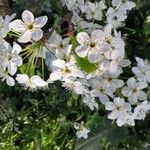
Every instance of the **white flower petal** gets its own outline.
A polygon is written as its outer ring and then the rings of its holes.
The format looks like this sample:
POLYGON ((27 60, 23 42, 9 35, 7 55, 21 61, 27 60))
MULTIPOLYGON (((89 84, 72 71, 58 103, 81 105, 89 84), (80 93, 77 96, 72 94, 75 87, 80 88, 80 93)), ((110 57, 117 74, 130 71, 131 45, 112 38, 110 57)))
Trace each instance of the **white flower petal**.
POLYGON ((114 6, 118 6, 121 2, 121 0, 112 0, 112 5, 114 6))
POLYGON ((29 31, 27 31, 23 33, 18 40, 18 42, 22 43, 26 43, 30 41, 31 39, 31 32, 29 31))
POLYGON ((34 16, 30 11, 26 10, 22 13, 22 19, 24 22, 24 23, 28 24, 32 24, 34 21, 34 16))
POLYGON ((135 87, 136 82, 135 78, 131 77, 133 78, 128 79, 127 81, 127 85, 132 88, 133 87, 135 87))
POLYGON ((10 64, 9 62, 8 68, 8 72, 12 75, 14 75, 16 73, 17 69, 17 67, 15 63, 11 62, 10 64))
POLYGON ((105 105, 105 109, 108 110, 114 110, 115 108, 115 106, 113 102, 107 102, 105 105))
POLYGON ((52 81, 61 80, 61 77, 60 72, 52 72, 50 75, 50 79, 48 79, 52 81))
POLYGON ((10 23, 10 28, 11 28, 16 31, 19 32, 25 32, 26 30, 24 23, 23 24, 22 20, 18 19, 13 21, 10 23))
POLYGON ((143 91, 139 91, 138 95, 138 99, 141 100, 147 100, 147 94, 143 91))
POLYGON ((109 102, 109 97, 106 95, 100 95, 99 97, 102 104, 105 104, 109 102))
POLYGON ((65 61, 64 60, 56 59, 58 60, 54 60, 52 63, 52 65, 56 67, 61 68, 63 69, 65 66, 65 61))
POLYGON ((19 45, 15 42, 14 41, 13 46, 12 53, 16 52, 18 55, 20 53, 22 49, 20 45, 19 45))
POLYGON ((42 16, 37 18, 36 17, 34 24, 35 22, 35 26, 39 28, 41 28, 45 25, 48 20, 48 17, 46 16, 42 16))
POLYGON ((78 33, 76 37, 77 37, 77 39, 78 43, 82 45, 86 45, 90 39, 88 34, 85 32, 81 32, 79 33, 78 33))
POLYGON ((118 118, 119 114, 118 115, 118 111, 113 111, 109 114, 108 115, 108 119, 109 119, 113 120, 118 118))
POLYGON ((8 77, 7 75, 6 80, 7 85, 12 86, 16 85, 15 84, 15 82, 13 78, 9 76, 8 77))
POLYGON ((29 82, 29 78, 28 75, 24 74, 17 74, 16 81, 17 79, 18 83, 23 84, 25 84, 29 82))
POLYGON ((86 46, 78 46, 75 50, 75 51, 77 54, 79 56, 83 58, 86 57, 86 56, 88 52, 88 47, 86 46))
POLYGON ((40 76, 36 75, 35 75, 31 77, 30 80, 32 83, 38 87, 43 87, 48 86, 48 83, 43 80, 40 76))
POLYGON ((32 39, 36 41, 40 40, 43 36, 43 32, 42 29, 39 29, 35 30, 32 34, 32 39))

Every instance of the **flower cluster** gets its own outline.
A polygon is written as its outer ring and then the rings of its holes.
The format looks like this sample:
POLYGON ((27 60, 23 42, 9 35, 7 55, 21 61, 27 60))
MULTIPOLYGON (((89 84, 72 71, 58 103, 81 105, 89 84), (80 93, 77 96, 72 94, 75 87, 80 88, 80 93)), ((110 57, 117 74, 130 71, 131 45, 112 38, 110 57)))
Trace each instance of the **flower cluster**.
MULTIPOLYGON (((47 16, 42 16, 34 19, 34 15, 30 11, 26 10, 22 13, 22 19, 11 20, 16 16, 7 16, 4 20, 1 16, 0 23, 0 40, 1 44, 0 49, 0 78, 10 86, 15 86, 15 80, 26 89, 33 90, 48 88, 48 84, 53 83, 58 80, 62 82, 62 86, 66 88, 69 92, 70 91, 82 96, 82 102, 92 110, 98 110, 100 105, 104 105, 106 110, 110 111, 108 118, 116 122, 118 126, 126 125, 131 126, 135 126, 135 120, 143 120, 150 109, 150 104, 146 93, 150 80, 150 63, 136 56, 137 66, 132 67, 130 61, 127 57, 125 51, 125 43, 120 31, 116 30, 118 26, 123 25, 123 21, 127 18, 128 11, 135 7, 135 3, 128 0, 112 0, 111 7, 107 8, 106 4, 103 0, 94 3, 82 0, 63 0, 64 5, 72 12, 72 23, 77 35, 70 37, 62 36, 56 31, 51 30, 52 34, 45 40, 44 34, 42 27, 46 24, 48 20, 47 16), (38 59, 42 59, 42 75, 28 74, 29 67, 37 63, 38 59), (133 75, 127 79, 123 78, 123 73, 125 67, 131 68, 133 75), (16 41, 12 45, 4 39, 8 34, 17 37, 16 41), (43 66, 44 60, 47 67, 50 72, 49 78, 44 82, 44 70, 43 66), (25 71, 19 68, 29 61, 29 65, 26 65, 25 71), (102 21, 106 24, 104 26, 100 25, 102 21)), ((87 138, 90 130, 83 125, 76 125, 75 128, 77 131, 77 136, 87 138)))

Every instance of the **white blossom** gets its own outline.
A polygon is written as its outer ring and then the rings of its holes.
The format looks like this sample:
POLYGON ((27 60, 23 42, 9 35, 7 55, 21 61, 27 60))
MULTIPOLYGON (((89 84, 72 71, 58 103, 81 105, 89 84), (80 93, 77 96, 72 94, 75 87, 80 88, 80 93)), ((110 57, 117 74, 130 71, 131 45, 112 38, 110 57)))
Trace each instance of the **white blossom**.
POLYGON ((98 104, 95 99, 92 95, 90 91, 87 90, 85 93, 85 95, 83 97, 83 101, 85 104, 86 105, 92 110, 96 109, 94 108, 98 109, 98 104))
POLYGON ((54 31, 50 38, 48 40, 48 46, 51 51, 55 53, 56 58, 60 59, 64 59, 68 57, 69 57, 69 56, 71 52, 72 46, 73 45, 69 44, 70 40, 71 39, 67 38, 62 39, 62 37, 54 31))
POLYGON ((83 85, 84 84, 79 81, 73 81, 69 79, 68 79, 66 80, 65 81, 62 86, 64 87, 68 90, 76 93, 77 94, 84 94, 85 88, 85 86, 83 85))
POLYGON ((92 63, 97 62, 101 60, 103 56, 102 55, 103 53, 108 51, 104 42, 104 35, 103 31, 99 30, 94 30, 91 35, 90 37, 86 32, 81 32, 77 34, 77 40, 80 45, 81 46, 79 46, 75 49, 75 53, 76 52, 78 56, 82 57, 86 57, 87 56, 89 61, 92 63))
POLYGON ((109 97, 113 98, 114 97, 113 93, 115 92, 111 90, 107 85, 105 81, 101 81, 96 79, 93 79, 91 82, 92 85, 91 85, 93 89, 91 91, 91 95, 95 97, 99 97, 99 101, 100 100, 102 104, 107 104, 105 103, 109 102, 109 97))
POLYGON ((142 100, 147 100, 147 96, 145 92, 142 90, 148 86, 147 83, 143 82, 137 82, 135 78, 131 77, 133 78, 128 79, 127 82, 127 86, 123 87, 122 90, 122 94, 126 97, 128 97, 128 101, 132 104, 137 104, 138 102, 138 100, 144 101, 142 100))
POLYGON ((22 59, 19 55, 20 51, 21 53, 22 48, 17 43, 13 43, 13 47, 12 48, 8 42, 4 42, 4 44, 0 46, 1 47, 0 56, 0 61, 1 65, 5 68, 7 68, 8 72, 10 75, 14 75, 16 73, 17 69, 17 67, 21 66, 22 64, 22 59))
POLYGON ((119 116, 116 122, 119 127, 124 126, 122 125, 129 126, 135 126, 134 116, 132 112, 124 112, 123 114, 119 116))
POLYGON ((150 103, 149 102, 145 100, 145 101, 136 106, 134 110, 134 119, 139 120, 144 120, 146 116, 146 115, 150 110, 150 103))
POLYGON ((27 74, 17 74, 16 80, 17 80, 19 84, 23 85, 26 90, 27 88, 32 91, 38 89, 47 88, 48 87, 48 83, 43 80, 40 76, 36 75, 35 75, 30 78, 29 77, 27 74))
POLYGON ((5 37, 10 30, 11 30, 10 25, 10 21, 14 18, 16 14, 12 14, 11 16, 6 15, 4 19, 1 15, 0 20, 0 35, 1 37, 5 37))
POLYGON ((84 9, 84 0, 62 0, 63 2, 67 7, 69 11, 72 11, 79 12, 79 8, 83 13, 84 9))
POLYGON ((112 0, 112 5, 115 7, 121 7, 126 10, 130 10, 136 6, 137 5, 133 2, 129 0, 112 0))
POLYGON ((136 57, 137 65, 137 67, 134 67, 133 66, 132 71, 136 76, 139 81, 147 82, 150 83, 150 64, 146 59, 145 61, 142 59, 138 57, 136 57))
POLYGON ((108 118, 113 120, 118 118, 124 114, 124 113, 129 111, 130 113, 131 109, 131 105, 129 103, 125 102, 123 98, 117 97, 115 97, 113 101, 114 102, 107 102, 105 105, 106 110, 112 111, 108 116, 108 118))
POLYGON ((82 125, 83 123, 82 121, 81 124, 76 124, 75 122, 74 127, 77 131, 76 134, 78 138, 82 138, 82 136, 85 140, 86 139, 88 138, 88 134, 90 131, 91 130, 87 128, 82 125))
POLYGON ((85 7, 85 11, 86 17, 88 20, 95 19, 100 21, 100 19, 101 21, 103 16, 102 12, 105 8, 106 10, 106 6, 103 1, 101 1, 98 3, 87 2, 85 7))
POLYGON ((15 80, 8 74, 9 73, 4 70, 5 69, 0 68, 0 77, 2 81, 5 81, 6 79, 6 84, 10 86, 14 86, 15 84, 15 80))
POLYGON ((107 18, 107 22, 110 23, 114 22, 112 21, 120 22, 125 21, 125 20, 127 17, 126 10, 121 7, 117 8, 118 9, 111 7, 110 7, 107 12, 106 14, 107 18))
POLYGON ((34 16, 30 11, 26 10, 22 13, 22 21, 21 19, 17 19, 11 22, 10 25, 10 26, 13 30, 21 33, 21 35, 18 40, 18 41, 22 43, 26 43, 30 41, 31 41, 31 39, 36 41, 40 40, 43 36, 43 32, 41 28, 45 25, 48 19, 48 17, 47 16, 43 16, 36 18, 34 18, 34 16))
POLYGON ((104 74, 103 75, 103 79, 105 82, 108 88, 109 88, 113 91, 116 91, 116 89, 122 87, 124 85, 124 81, 120 79, 118 79, 119 74, 118 76, 118 74, 106 73, 104 74))
POLYGON ((73 78, 78 78, 76 77, 84 78, 84 75, 80 69, 79 71, 79 69, 75 63, 75 61, 74 60, 70 60, 70 62, 66 62, 63 60, 57 59, 53 61, 52 64, 54 66, 54 70, 53 71, 50 75, 50 80, 54 81, 58 80, 65 81, 66 79, 73 78))

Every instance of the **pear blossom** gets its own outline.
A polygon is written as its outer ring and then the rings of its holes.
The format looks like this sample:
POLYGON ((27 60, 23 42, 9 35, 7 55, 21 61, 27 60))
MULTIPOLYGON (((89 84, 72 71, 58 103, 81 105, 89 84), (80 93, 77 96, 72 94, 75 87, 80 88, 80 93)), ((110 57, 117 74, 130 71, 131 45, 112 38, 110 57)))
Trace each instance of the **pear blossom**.
POLYGON ((150 103, 146 100, 144 101, 135 107, 134 112, 134 119, 139 120, 144 120, 146 116, 146 115, 150 110, 150 103))
POLYGON ((105 81, 101 81, 96 79, 93 79, 91 82, 92 85, 91 85, 93 89, 91 91, 91 95, 95 97, 99 97, 99 101, 100 100, 102 104, 107 104, 105 103, 109 102, 109 95, 112 99, 114 97, 113 93, 115 92, 111 90, 107 85, 105 81))
POLYGON ((121 7, 126 10, 130 10, 136 6, 137 5, 133 2, 129 0, 112 0, 112 5, 115 7, 121 7))
POLYGON ((11 16, 6 15, 4 19, 1 15, 0 18, 0 36, 5 37, 10 30, 11 30, 10 25, 11 20, 16 16, 16 14, 12 14, 11 16))
POLYGON ((131 112, 126 112, 124 113, 118 117, 117 121, 116 122, 119 127, 124 126, 122 125, 129 126, 135 126, 135 122, 133 113, 131 112))
POLYGON ((106 6, 103 1, 101 1, 97 3, 87 2, 85 7, 85 11, 86 17, 88 20, 95 19, 100 21, 100 19, 101 21, 103 16, 102 12, 105 8, 106 10, 106 6))
POLYGON ((117 8, 110 7, 107 12, 106 14, 107 18, 107 22, 110 23, 114 22, 112 21, 120 22, 125 21, 125 20, 127 17, 126 10, 121 7, 117 8))
POLYGON ((77 14, 79 13, 73 12, 73 15, 71 21, 73 24, 76 31, 86 30, 86 32, 90 34, 93 30, 97 29, 101 29, 103 27, 100 25, 92 22, 88 22, 86 21, 77 14))
POLYGON ((8 72, 10 75, 14 75, 16 73, 17 69, 17 67, 21 66, 22 64, 22 59, 19 55, 20 51, 21 53, 22 48, 18 44, 14 42, 13 45, 13 47, 11 47, 11 45, 7 42, 3 42, 5 43, 0 46, 1 47, 0 56, 0 61, 1 65, 5 68, 7 68, 8 72))
POLYGON ((91 36, 90 36, 85 32, 81 32, 77 34, 77 40, 80 45, 75 49, 75 53, 76 52, 78 56, 82 57, 86 57, 87 56, 89 61, 92 63, 94 63, 100 61, 103 57, 102 55, 103 53, 108 51, 104 42, 104 35, 103 31, 99 30, 94 30, 91 34, 91 36))
POLYGON ((69 11, 73 11, 78 12, 79 10, 80 9, 83 13, 84 9, 84 0, 62 0, 63 2, 67 7, 69 11))
POLYGON ((107 102, 105 105, 106 110, 112 111, 108 116, 108 118, 113 120, 118 118, 124 114, 124 113, 132 111, 131 110, 131 105, 129 103, 124 101, 124 99, 119 97, 115 97, 113 101, 114 102, 107 102))
POLYGON ((18 32, 22 34, 21 35, 18 40, 18 41, 22 43, 26 43, 30 41, 31 41, 31 39, 36 41, 40 40, 43 36, 43 32, 41 28, 45 25, 48 19, 48 17, 47 16, 43 16, 36 18, 34 18, 34 16, 30 11, 26 10, 22 13, 22 21, 21 19, 17 19, 11 22, 10 25, 11 29, 13 29, 13 30, 18 32))
POLYGON ((119 74, 118 76, 118 74, 113 74, 108 72, 104 74, 103 73, 104 79, 102 80, 104 80, 107 86, 107 87, 111 89, 111 91, 116 91, 116 89, 122 87, 124 85, 124 81, 120 79, 118 79, 119 74))
POLYGON ((88 138, 88 134, 90 131, 91 130, 83 126, 83 123, 85 122, 81 122, 81 124, 77 124, 77 123, 74 124, 74 128, 77 130, 76 134, 78 138, 82 138, 82 136, 85 140, 86 139, 88 138))
POLYGON ((84 95, 82 100, 84 104, 88 106, 91 110, 94 110, 95 108, 98 109, 98 104, 95 99, 92 95, 90 91, 87 90, 84 95))
POLYGON ((85 128, 80 129, 82 130, 77 131, 76 135, 77 135, 78 138, 82 138, 82 136, 85 140, 86 139, 88 138, 88 134, 90 131, 90 129, 83 127, 85 128))
POLYGON ((51 51, 55 53, 56 58, 60 59, 64 59, 68 57, 71 52, 72 46, 73 45, 69 44, 70 40, 69 38, 62 39, 62 37, 54 31, 50 38, 49 38, 48 42, 48 46, 51 51))
POLYGON ((15 80, 9 75, 7 71, 5 71, 3 67, 0 67, 0 77, 2 81, 5 81, 6 79, 6 84, 10 86, 14 86, 15 84, 15 80))
POLYGON ((17 74, 16 80, 17 80, 19 84, 23 85, 25 89, 28 89, 33 91, 34 90, 38 89, 47 88, 48 87, 48 83, 43 80, 40 76, 36 75, 35 75, 30 78, 29 78, 27 74, 17 74))
POLYGON ((122 67, 126 67, 130 65, 132 63, 127 59, 125 57, 125 53, 123 51, 119 51, 122 49, 115 49, 117 50, 113 50, 107 53, 105 53, 105 55, 106 59, 110 60, 110 66, 109 64, 110 69, 109 67, 109 72, 113 73, 122 72, 121 69, 122 71, 122 67))
POLYGON ((66 80, 65 81, 62 86, 66 88, 68 90, 76 93, 77 94, 84 94, 85 92, 84 93, 85 89, 85 86, 83 85, 84 84, 79 81, 73 81, 69 79, 68 79, 66 80))
POLYGON ((123 87, 122 90, 122 94, 126 97, 128 97, 128 101, 132 104, 137 104, 138 102, 138 100, 143 101, 143 100, 147 100, 147 94, 142 90, 148 86, 147 83, 143 82, 137 82, 135 78, 131 77, 133 78, 128 79, 127 82, 127 86, 123 87))
POLYGON ((71 62, 66 62, 63 60, 57 59, 53 61, 52 64, 54 66, 54 70, 53 71, 50 75, 50 78, 49 79, 53 81, 59 80, 64 81, 67 79, 71 78, 75 78, 79 77, 80 78, 84 78, 84 74, 79 69, 76 65, 74 60, 69 61, 71 62))
POLYGON ((136 76, 139 81, 147 82, 150 83, 150 64, 146 59, 145 61, 142 59, 138 57, 135 58, 137 62, 137 67, 134 67, 133 66, 132 71, 136 76))

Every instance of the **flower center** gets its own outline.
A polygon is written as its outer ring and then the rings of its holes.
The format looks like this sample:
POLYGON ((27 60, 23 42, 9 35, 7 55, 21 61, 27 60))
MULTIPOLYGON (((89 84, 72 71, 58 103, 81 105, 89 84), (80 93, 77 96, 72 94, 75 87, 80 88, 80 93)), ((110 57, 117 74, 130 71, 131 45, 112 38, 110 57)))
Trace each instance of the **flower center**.
POLYGON ((122 107, 118 106, 116 108, 117 111, 121 111, 122 109, 122 107))
POLYGON ((122 0, 122 3, 127 3, 127 0, 122 0))
POLYGON ((108 81, 111 82, 112 80, 111 76, 110 78, 109 76, 108 81))
POLYGON ((33 24, 30 24, 26 27, 30 30, 34 29, 33 28, 33 24))
POLYGON ((91 14, 93 16, 95 16, 96 12, 95 14, 95 11, 92 11, 91 14))
POLYGON ((92 48, 95 48, 96 46, 96 42, 92 42, 88 45, 92 48))
POLYGON ((101 88, 99 89, 100 93, 105 93, 105 90, 101 88))
POLYGON ((133 93, 136 93, 137 91, 137 89, 133 89, 133 93))
POLYGON ((71 72, 69 68, 67 67, 65 67, 64 71, 63 69, 64 74, 70 74, 71 72))
POLYGON ((64 45, 62 43, 58 46, 63 49, 64 47, 64 45))
POLYGON ((12 55, 9 55, 8 57, 8 61, 11 61, 12 59, 12 55))

